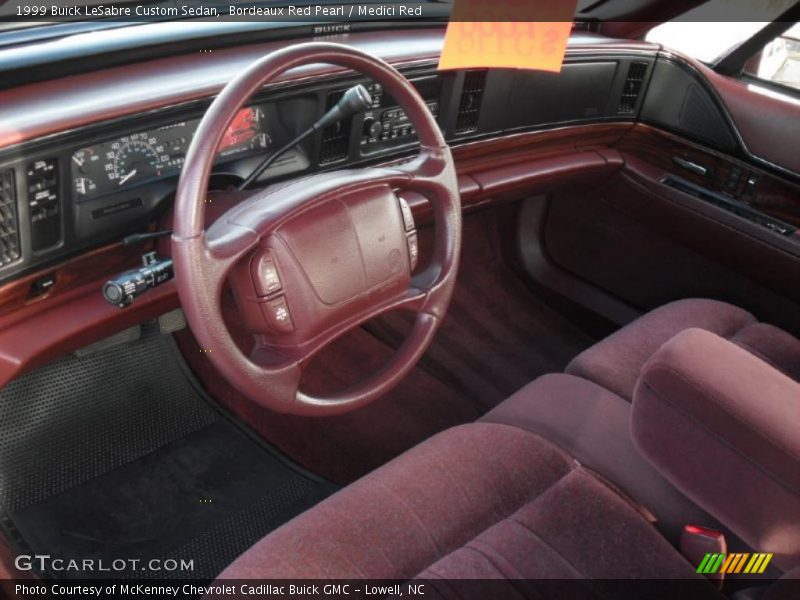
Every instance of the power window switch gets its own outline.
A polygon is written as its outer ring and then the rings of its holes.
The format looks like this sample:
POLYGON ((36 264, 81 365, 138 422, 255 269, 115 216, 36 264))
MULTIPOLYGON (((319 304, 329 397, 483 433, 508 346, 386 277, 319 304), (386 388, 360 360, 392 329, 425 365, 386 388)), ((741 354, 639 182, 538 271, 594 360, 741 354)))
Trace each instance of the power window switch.
POLYGON ((270 252, 264 252, 253 262, 252 271, 252 275, 257 295, 261 297, 273 294, 281 290, 282 285, 276 264, 270 252))
POLYGON ((739 185, 741 179, 742 173, 740 168, 736 166, 732 166, 729 174, 725 184, 725 189, 734 194, 739 185))
POLYGON ((287 301, 285 296, 280 296, 262 303, 262 312, 270 328, 278 333, 290 333, 295 330, 293 324, 287 301))
POLYGON ((750 174, 747 179, 743 193, 743 199, 748 202, 755 200, 759 181, 758 175, 750 174))

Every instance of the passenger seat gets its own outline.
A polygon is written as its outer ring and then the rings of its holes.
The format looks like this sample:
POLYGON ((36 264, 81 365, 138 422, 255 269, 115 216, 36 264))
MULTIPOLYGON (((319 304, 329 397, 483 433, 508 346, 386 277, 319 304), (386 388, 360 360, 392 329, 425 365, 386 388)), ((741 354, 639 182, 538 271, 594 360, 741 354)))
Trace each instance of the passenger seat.
POLYGON ((669 303, 646 314, 583 352, 570 362, 566 369, 566 373, 592 381, 630 402, 642 368, 649 358, 665 343, 682 331, 692 328, 703 329, 728 340, 749 351, 796 381, 800 380, 800 340, 774 326, 760 322, 749 312, 729 304, 709 299, 687 299, 669 303))
MULTIPOLYGON (((740 347, 707 331, 688 328, 661 345, 643 367, 632 403, 602 386, 569 374, 547 375, 531 383, 476 423, 459 426, 434 436, 307 511, 255 544, 220 575, 220 579, 354 578, 417 579, 425 581, 434 597, 496 597, 499 589, 509 598, 555 596, 545 589, 548 580, 581 580, 574 593, 586 598, 619 597, 612 580, 651 580, 647 595, 631 587, 636 597, 722 598, 713 586, 699 578, 695 566, 647 523, 713 526, 718 522, 687 498, 693 498, 728 524, 729 553, 750 551, 733 532, 750 542, 757 552, 770 553, 770 570, 763 577, 744 572, 732 588, 743 587, 748 598, 771 600, 797 597, 792 581, 800 569, 800 476, 800 445, 793 429, 799 384, 740 347), (513 580, 503 588, 452 587, 453 582, 513 580), (680 593, 666 584, 665 579, 681 579, 687 586, 680 593), (765 590, 766 584, 783 572, 785 579, 765 590)), ((740 322, 717 318, 732 338, 759 324, 726 305, 694 301, 677 305, 679 309, 721 307, 740 322)), ((650 330, 659 330, 651 314, 643 320, 650 330)))
POLYGON ((631 402, 590 381, 567 374, 548 374, 537 379, 514 394, 481 418, 481 422, 510 425, 527 430, 548 440, 565 450, 583 465, 614 484, 621 492, 652 513, 652 522, 665 538, 677 546, 684 526, 688 524, 701 525, 724 532, 733 550, 746 552, 750 548, 716 519, 700 508, 663 477, 640 453, 634 445, 630 430, 631 402))
POLYGON ((750 548, 731 531, 679 491, 645 460, 634 445, 630 432, 631 403, 637 381, 645 364, 665 343, 687 329, 703 329, 726 339, 747 350, 796 381, 800 379, 800 341, 776 327, 760 322, 746 310, 722 302, 705 299, 688 299, 670 303, 645 315, 578 355, 568 366, 565 374, 550 374, 539 378, 517 392, 483 417, 480 421, 513 425, 541 436, 563 448, 583 464, 613 483, 626 495, 652 512, 655 525, 672 544, 678 545, 683 527, 688 524, 700 524, 725 532, 731 549, 748 552, 750 548))

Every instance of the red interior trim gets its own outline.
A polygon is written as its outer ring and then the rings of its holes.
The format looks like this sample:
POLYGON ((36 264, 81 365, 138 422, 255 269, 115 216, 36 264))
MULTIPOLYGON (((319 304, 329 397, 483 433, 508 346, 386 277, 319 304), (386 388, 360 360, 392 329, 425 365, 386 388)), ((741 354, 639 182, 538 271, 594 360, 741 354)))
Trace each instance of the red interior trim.
MULTIPOLYGON (((108 278, 108 274, 94 271, 95 278, 73 288, 0 316, 0 387, 22 373, 143 321, 154 318, 179 306, 174 282, 167 283, 141 297, 131 306, 122 310, 105 302, 100 293, 102 283, 108 278)), ((459 183, 466 210, 492 202, 514 199, 524 193, 539 193, 565 185, 605 178, 617 172, 623 164, 617 153, 598 141, 598 149, 575 153, 573 149, 576 138, 589 143, 597 126, 560 129, 557 133, 539 132, 525 136, 516 136, 509 141, 490 140, 484 143, 496 151, 510 145, 515 150, 511 155, 495 156, 495 162, 470 159, 481 152, 479 144, 472 144, 467 152, 461 152, 459 183), (522 142, 536 144, 537 150, 545 156, 533 158, 522 142), (476 165, 488 164, 493 166, 479 170, 476 165), (560 155, 552 156, 554 143, 560 155)), ((425 199, 410 198, 418 224, 429 220, 430 214, 425 199)), ((608 127, 604 125, 601 136, 606 136, 608 127)))

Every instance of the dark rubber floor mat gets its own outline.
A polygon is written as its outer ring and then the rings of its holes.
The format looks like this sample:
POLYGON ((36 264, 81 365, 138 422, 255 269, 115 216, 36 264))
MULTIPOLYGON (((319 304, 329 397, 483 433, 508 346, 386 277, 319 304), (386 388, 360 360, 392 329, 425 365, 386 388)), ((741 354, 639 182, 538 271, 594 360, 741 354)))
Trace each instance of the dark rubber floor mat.
POLYGON ((296 468, 208 403, 187 375, 169 337, 150 332, 139 342, 81 358, 69 358, 29 375, 0 393, 0 411, 17 415, 15 430, 25 435, 7 436, 8 424, 3 424, 3 451, 0 455, 6 528, 20 551, 67 559, 102 559, 107 567, 118 558, 114 571, 42 571, 42 575, 63 578, 153 577, 211 579, 255 541, 336 490, 334 486, 296 468), (34 455, 41 464, 25 459, 26 451, 34 455), (62 469, 53 484, 42 483, 62 469), (163 570, 177 560, 178 570, 163 570), (29 404, 23 407, 22 394, 29 404))
POLYGON ((0 503, 8 511, 17 510, 72 487, 140 457, 191 432, 207 426, 220 418, 188 382, 169 337, 160 335, 156 327, 149 327, 141 340, 81 357, 71 356, 24 375, 0 390, 0 503))

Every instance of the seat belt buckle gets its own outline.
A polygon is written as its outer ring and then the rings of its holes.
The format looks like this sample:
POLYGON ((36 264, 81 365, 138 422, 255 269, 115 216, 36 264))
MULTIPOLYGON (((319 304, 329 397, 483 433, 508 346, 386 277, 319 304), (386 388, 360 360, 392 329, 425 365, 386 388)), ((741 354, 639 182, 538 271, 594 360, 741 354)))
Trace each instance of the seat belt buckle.
POLYGON ((679 543, 681 552, 686 559, 697 568, 697 573, 703 574, 720 588, 724 580, 724 569, 719 568, 726 559, 727 551, 727 543, 723 533, 709 528, 695 525, 686 525, 682 530, 679 543))

